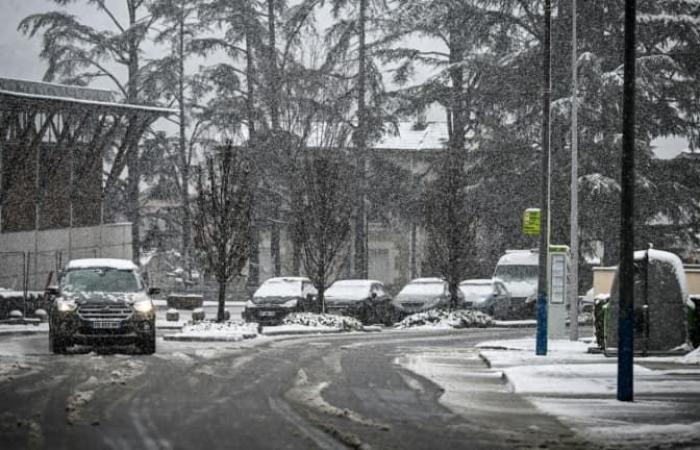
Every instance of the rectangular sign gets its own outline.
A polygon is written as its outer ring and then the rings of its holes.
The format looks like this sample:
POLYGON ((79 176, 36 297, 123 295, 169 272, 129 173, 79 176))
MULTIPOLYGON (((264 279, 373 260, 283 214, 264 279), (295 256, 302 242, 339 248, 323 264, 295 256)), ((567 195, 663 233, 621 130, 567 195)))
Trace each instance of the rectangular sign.
POLYGON ((527 235, 539 235, 541 228, 541 212, 539 208, 529 208, 525 210, 523 217, 523 233, 527 235))

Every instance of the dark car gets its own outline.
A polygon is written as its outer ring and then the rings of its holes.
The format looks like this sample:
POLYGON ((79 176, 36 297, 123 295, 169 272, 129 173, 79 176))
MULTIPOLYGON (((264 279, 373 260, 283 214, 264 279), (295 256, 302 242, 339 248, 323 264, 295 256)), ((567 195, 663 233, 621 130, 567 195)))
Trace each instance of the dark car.
POLYGON ((247 322, 256 322, 262 325, 272 325, 279 324, 290 313, 310 309, 309 300, 313 301, 317 292, 309 279, 305 277, 275 277, 267 280, 259 287, 253 295, 252 299, 248 301, 242 314, 243 319, 247 322))
POLYGON ((156 351, 155 326, 155 309, 149 294, 156 294, 158 289, 147 289, 138 271, 137 266, 130 261, 118 259, 77 259, 69 262, 59 279, 59 286, 49 290, 49 294, 54 297, 49 314, 49 346, 52 353, 64 353, 67 348, 75 344, 90 345, 136 345, 143 353, 152 354, 156 351))
POLYGON ((491 279, 473 279, 462 281, 459 286, 460 290, 463 294, 465 299, 465 307, 475 309, 483 312, 495 318, 504 318, 508 312, 510 307, 510 295, 503 282, 496 278, 491 279))
MULTIPOLYGON (((393 300, 392 303, 402 316, 438 308, 445 308, 449 307, 450 300, 449 287, 447 282, 439 278, 419 278, 411 281, 401 290, 393 300)), ((458 296, 462 298, 462 293, 458 290, 458 296)), ((464 303, 461 299, 460 304, 464 303)))
POLYGON ((337 314, 353 317, 365 324, 380 323, 388 325, 392 324, 395 316, 394 309, 391 303, 392 298, 386 291, 382 282, 375 280, 338 280, 329 287, 324 296, 326 311, 337 314))

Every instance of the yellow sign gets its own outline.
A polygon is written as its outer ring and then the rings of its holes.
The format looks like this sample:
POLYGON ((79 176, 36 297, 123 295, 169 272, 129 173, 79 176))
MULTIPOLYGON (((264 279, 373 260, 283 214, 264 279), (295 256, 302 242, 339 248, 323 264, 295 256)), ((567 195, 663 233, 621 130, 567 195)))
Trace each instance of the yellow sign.
POLYGON ((523 233, 527 235, 539 235, 541 228, 541 212, 539 208, 529 208, 525 210, 523 218, 523 233))

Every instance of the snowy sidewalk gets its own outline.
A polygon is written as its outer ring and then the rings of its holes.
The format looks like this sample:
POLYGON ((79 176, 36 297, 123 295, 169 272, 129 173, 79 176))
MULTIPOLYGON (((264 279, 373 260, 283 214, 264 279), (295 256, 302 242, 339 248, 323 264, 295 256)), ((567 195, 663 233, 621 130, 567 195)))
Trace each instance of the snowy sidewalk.
POLYGON ((654 358, 635 358, 635 403, 618 402, 615 398, 617 383, 617 359, 586 353, 592 339, 575 342, 564 340, 549 340, 547 356, 535 356, 535 336, 525 339, 491 341, 479 343, 480 356, 492 369, 501 371, 512 392, 525 396, 540 410, 556 417, 587 439, 599 445, 610 445, 633 448, 670 445, 683 446, 700 445, 700 374, 700 350, 682 357, 654 358))

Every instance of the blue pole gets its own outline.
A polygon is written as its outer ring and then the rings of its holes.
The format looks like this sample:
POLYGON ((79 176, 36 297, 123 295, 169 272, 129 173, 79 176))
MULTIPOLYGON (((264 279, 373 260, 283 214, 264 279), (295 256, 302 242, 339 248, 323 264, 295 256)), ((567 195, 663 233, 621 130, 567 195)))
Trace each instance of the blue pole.
POLYGON ((547 355, 547 265, 549 246, 549 186, 550 160, 549 156, 550 150, 550 108, 551 86, 551 52, 550 48, 551 40, 551 0, 545 0, 543 55, 543 84, 542 107, 543 112, 542 143, 541 204, 541 224, 539 247, 539 265, 537 296, 537 320, 536 355, 547 355))

